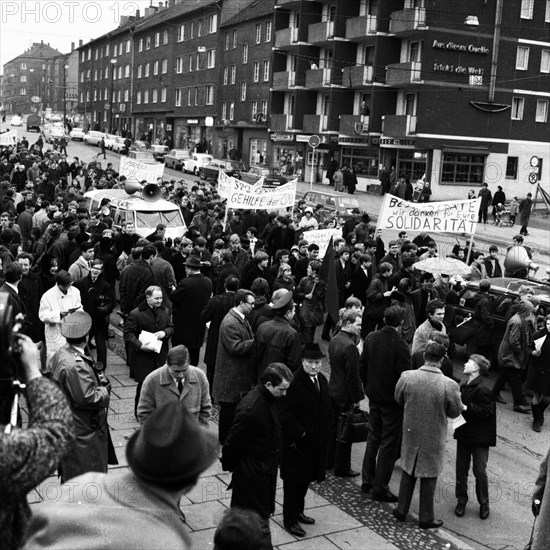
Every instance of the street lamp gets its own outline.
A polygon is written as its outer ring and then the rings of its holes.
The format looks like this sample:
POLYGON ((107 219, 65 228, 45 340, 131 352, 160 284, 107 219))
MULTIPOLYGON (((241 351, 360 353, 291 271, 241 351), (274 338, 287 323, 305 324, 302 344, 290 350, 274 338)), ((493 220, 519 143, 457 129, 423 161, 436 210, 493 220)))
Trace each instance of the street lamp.
POLYGON ((66 88, 67 90, 66 82, 67 70, 69 69, 69 65, 65 64, 63 67, 63 128, 65 129, 67 121, 66 98, 66 88))
POLYGON ((109 107, 110 111, 109 120, 109 133, 112 133, 113 117, 113 108, 114 100, 113 102, 114 86, 114 75, 115 67, 117 63, 117 58, 110 58, 111 72, 111 84, 110 88, 109 107))

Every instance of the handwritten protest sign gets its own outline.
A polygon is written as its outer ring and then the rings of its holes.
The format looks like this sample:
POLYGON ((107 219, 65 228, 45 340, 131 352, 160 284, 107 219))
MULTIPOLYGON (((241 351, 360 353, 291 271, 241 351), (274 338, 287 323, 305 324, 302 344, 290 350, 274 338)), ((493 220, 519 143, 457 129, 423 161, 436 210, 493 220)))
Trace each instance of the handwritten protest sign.
POLYGON ((17 134, 14 130, 10 130, 8 131, 0 134, 0 145, 13 145, 16 141, 17 134))
POLYGON ((251 185, 241 181, 236 178, 227 175, 227 173, 222 170, 220 170, 218 178, 218 186, 217 190, 221 198, 228 198, 230 191, 230 186, 233 181, 242 183, 246 185, 250 185, 252 188, 256 187, 261 188, 266 177, 261 177, 255 184, 251 185))
POLYGON ((303 232, 302 238, 306 240, 310 246, 312 244, 317 244, 319 247, 319 258, 323 258, 326 252, 328 245, 332 236, 335 240, 342 237, 342 228, 330 228, 332 229, 312 230, 303 232))
POLYGON ((376 229, 415 231, 424 232, 474 233, 477 225, 480 198, 470 200, 448 201, 424 203, 415 203, 406 201, 390 194, 385 194, 376 229))
POLYGON ((257 209, 272 210, 283 209, 294 206, 297 184, 296 180, 275 188, 265 188, 255 185, 250 185, 233 178, 229 185, 230 189, 227 199, 227 208, 244 209, 257 209))
POLYGON ((129 182, 134 181, 140 182, 145 180, 149 183, 156 183, 157 178, 163 177, 164 165, 160 163, 150 164, 143 163, 136 160, 125 157, 120 157, 120 163, 119 174, 126 176, 129 182))

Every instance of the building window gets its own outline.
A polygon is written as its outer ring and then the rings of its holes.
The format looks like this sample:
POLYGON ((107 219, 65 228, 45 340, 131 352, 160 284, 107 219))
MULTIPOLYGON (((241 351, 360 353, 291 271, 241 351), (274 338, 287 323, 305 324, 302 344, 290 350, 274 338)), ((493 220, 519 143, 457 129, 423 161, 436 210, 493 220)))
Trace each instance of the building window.
POLYGON ((242 60, 243 64, 247 64, 248 62, 248 44, 243 44, 242 56, 242 60))
POLYGON ((255 43, 258 44, 261 42, 261 29, 262 25, 260 24, 256 24, 255 31, 255 43))
POLYGON ((145 90, 143 96, 143 103, 148 103, 149 101, 149 91, 147 90, 145 90))
POLYGON ((529 48, 524 46, 518 46, 517 48, 516 65, 516 69, 521 70, 527 70, 528 66, 529 54, 529 48))
POLYGON ((227 85, 228 83, 228 79, 229 69, 227 66, 223 68, 223 85, 227 85))
POLYGON ((20 82, 22 83, 26 83, 27 76, 25 75, 20 75, 20 82))
POLYGON ((143 68, 141 64, 137 66, 137 78, 142 78, 142 76, 143 68))
POLYGON ((202 36, 202 19, 199 19, 197 22, 197 31, 196 36, 198 37, 202 36))
POLYGON ((191 39, 195 37, 195 30, 194 21, 191 21, 190 26, 190 37, 191 39))
POLYGON ((163 32, 163 45, 167 45, 168 43, 168 32, 169 31, 165 30, 163 32))
POLYGON ((214 86, 212 85, 206 85, 205 90, 205 99, 206 105, 213 105, 214 101, 214 86))
POLYGON ((271 42, 272 36, 272 21, 268 21, 266 22, 265 37, 265 42, 271 42))
POLYGON ((21 86, 20 91, 20 95, 26 95, 27 91, 26 93, 26 88, 25 86, 21 86))
POLYGON ((505 177, 511 179, 517 179, 518 169, 518 157, 507 156, 507 160, 506 169, 506 173, 505 177))
POLYGON ((534 0, 522 0, 521 3, 521 12, 520 17, 523 19, 533 19, 534 0))
POLYGON ((125 44, 126 44, 126 53, 130 53, 131 49, 131 40, 127 40, 125 44))
POLYGON ((246 82, 242 82, 240 88, 240 97, 241 101, 246 101, 246 96, 247 86, 246 82))
POLYGON ((191 73, 193 70, 193 54, 189 54, 188 59, 188 69, 191 73))
POLYGON ((129 90, 127 87, 124 91, 124 101, 127 102, 129 101, 129 90))
POLYGON ((159 47, 160 43, 160 32, 156 32, 154 36, 154 45, 155 47, 159 47))
POLYGON ((233 65, 231 67, 231 84, 235 84, 236 78, 236 67, 237 66, 233 65))
MULTIPOLYGON (((108 65, 105 69, 105 75, 104 75, 107 80, 109 77, 109 69, 108 65)), ((113 69, 113 74, 114 72, 114 67, 113 69)))
POLYGON ((217 14, 213 14, 208 17, 208 30, 209 34, 214 34, 217 30, 217 14))
POLYGON ((143 39, 139 39, 138 44, 138 52, 142 52, 143 50, 143 39))
POLYGON ((182 42, 185 38, 185 25, 181 24, 178 28, 177 40, 178 42, 182 42))
POLYGON ((200 69, 200 54, 198 53, 197 52, 195 58, 196 64, 195 62, 196 68, 196 70, 199 71, 200 69))
POLYGON ((550 23, 550 0, 546 0, 545 18, 545 22, 548 23, 550 23))
POLYGON ((179 107, 181 106, 182 98, 182 89, 178 88, 175 91, 175 106, 179 107))
POLYGON ((163 59, 162 62, 161 70, 162 74, 166 74, 167 73, 168 63, 168 59, 163 59))
POLYGON ((152 103, 157 103, 158 101, 158 91, 156 88, 152 90, 152 103))
POLYGON ((148 63, 145 64, 144 75, 145 77, 149 77, 150 75, 150 64, 148 63))
POLYGON ((253 67, 253 80, 254 82, 258 82, 259 81, 259 77, 260 63, 257 61, 255 61, 253 67))
POLYGON ((344 147, 342 149, 342 164, 355 167, 357 175, 359 175, 366 177, 377 177, 379 172, 378 168, 379 156, 379 149, 372 147, 362 147, 360 148, 344 147))
POLYGON ((208 50, 207 55, 207 67, 210 68, 214 68, 215 66, 215 51, 213 48, 212 50, 208 50))
POLYGON ((126 78, 130 77, 130 66, 128 63, 124 68, 124 77, 126 78))
POLYGON ((227 116, 227 106, 226 102, 222 102, 222 112, 221 117, 222 115, 222 120, 226 120, 227 116))
POLYGON ((81 83, 84 82, 84 71, 81 71, 80 74, 80 81, 81 83))
POLYGON ((523 120, 524 102, 524 98, 517 97, 513 97, 512 101, 511 118, 513 120, 523 120))
POLYGON ((150 50, 151 46, 151 38, 149 35, 145 40, 145 48, 146 50, 150 50))
POLYGON ((98 99, 98 90, 96 89, 94 89, 93 97, 93 101, 97 101, 98 99))
POLYGON ((158 75, 159 71, 159 63, 158 61, 154 61, 153 66, 153 75, 158 75))
POLYGON ((232 32, 232 49, 235 49, 237 46, 237 31, 235 28, 232 32))
POLYGON ((541 61, 540 72, 545 73, 550 73, 550 50, 542 50, 541 55, 541 61))
POLYGON ((235 106, 233 100, 229 105, 229 120, 234 120, 234 108, 235 106))
POLYGON ((88 49, 87 54, 87 60, 90 61, 91 59, 92 51, 91 53, 91 49, 92 48, 88 49))
POLYGON ((224 35, 224 48, 226 51, 229 50, 230 40, 230 35, 228 31, 226 31, 224 35))
POLYGON ((486 156, 482 155, 463 153, 444 152, 443 157, 441 182, 449 184, 476 184, 481 185, 483 180, 486 156))
POLYGON ((548 119, 548 100, 537 100, 536 109, 536 117, 535 121, 538 122, 546 123, 548 119))
POLYGON ((188 88, 188 90, 187 97, 188 95, 187 101, 187 105, 191 105, 193 104, 192 99, 193 99, 192 92, 193 89, 192 88, 188 88))
POLYGON ((268 60, 269 61, 264 61, 263 66, 263 79, 265 82, 269 81, 270 77, 270 61, 268 60))
POLYGON ((87 69, 86 74, 86 78, 89 80, 91 76, 91 70, 89 69, 87 69))
POLYGON ((262 100, 261 103, 261 112, 265 115, 267 115, 267 100, 262 100))
POLYGON ((108 43, 105 47, 105 57, 108 57, 109 55, 110 50, 110 46, 108 43))
POLYGON ((256 119, 255 118, 258 112, 258 102, 259 101, 256 100, 252 101, 252 119, 256 119))
POLYGON ((98 69, 94 70, 94 80, 97 81, 98 79, 98 70, 96 70, 98 69))
POLYGON ((97 47, 94 51, 94 60, 96 60, 97 61, 99 57, 99 50, 97 47))

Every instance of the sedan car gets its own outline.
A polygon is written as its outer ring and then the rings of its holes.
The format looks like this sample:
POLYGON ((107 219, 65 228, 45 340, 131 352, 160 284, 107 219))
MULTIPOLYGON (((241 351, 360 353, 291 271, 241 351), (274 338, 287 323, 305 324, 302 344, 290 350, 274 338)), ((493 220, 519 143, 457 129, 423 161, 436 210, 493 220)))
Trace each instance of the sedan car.
POLYGON ((149 151, 152 153, 156 160, 160 162, 164 162, 164 160, 165 156, 169 153, 169 149, 166 145, 156 144, 152 144, 150 147, 149 151))
POLYGON ((201 167, 199 173, 201 179, 210 179, 218 182, 219 172, 221 171, 225 172, 229 176, 240 178, 240 173, 247 170, 242 162, 222 159, 213 159, 213 160, 201 167))
POLYGON ((114 144, 116 140, 117 136, 113 134, 105 134, 104 138, 105 140, 105 145, 106 149, 112 150, 114 144))
POLYGON ((211 155, 202 153, 193 153, 189 159, 185 160, 182 164, 182 171, 192 173, 198 175, 200 168, 209 162, 213 160, 213 158, 211 155))
POLYGON ((10 121, 10 126, 15 126, 19 127, 22 126, 23 122, 23 118, 18 115, 13 115, 10 121))
POLYGON ((122 154, 126 154, 128 153, 128 149, 126 145, 126 138, 119 136, 117 136, 112 146, 112 150, 117 153, 122 154))
POLYGON ((62 126, 50 125, 44 131, 44 138, 47 143, 54 143, 54 141, 60 139, 66 135, 65 131, 62 126))
POLYGON ((254 184, 262 177, 264 177, 263 187, 277 187, 288 182, 288 179, 280 173, 280 169, 278 167, 274 167, 262 164, 250 166, 249 171, 241 173, 240 179, 245 182, 250 184, 254 184))
POLYGON ((146 164, 158 164, 152 152, 146 151, 136 151, 134 150, 129 152, 128 157, 130 158, 146 164))
POLYGON ((303 197, 307 206, 314 208, 320 204, 322 207, 321 211, 325 216, 336 217, 342 220, 346 220, 354 214, 351 212, 355 209, 362 210, 359 202, 357 198, 348 194, 335 192, 307 191, 303 197))
POLYGON ((186 149, 172 149, 164 158, 165 166, 178 170, 182 168, 183 162, 190 159, 190 151, 186 149))
POLYGON ((92 130, 85 134, 83 141, 87 144, 90 145, 99 145, 99 144, 104 136, 105 135, 101 132, 92 130))
POLYGON ((84 139, 85 133, 83 129, 81 128, 73 128, 69 134, 70 139, 72 140, 76 140, 83 141, 84 139))

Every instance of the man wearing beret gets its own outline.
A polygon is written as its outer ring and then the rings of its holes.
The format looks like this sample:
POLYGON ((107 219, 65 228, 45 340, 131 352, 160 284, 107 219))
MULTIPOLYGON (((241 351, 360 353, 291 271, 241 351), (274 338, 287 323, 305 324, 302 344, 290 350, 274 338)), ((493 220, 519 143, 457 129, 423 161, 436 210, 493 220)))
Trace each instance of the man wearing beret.
POLYGON ((59 467, 62 483, 88 471, 107 472, 108 463, 117 463, 113 448, 111 457, 109 454, 110 437, 107 416, 110 397, 110 384, 102 371, 97 371, 93 360, 85 350, 87 336, 92 324, 92 318, 85 311, 76 311, 63 318, 61 325, 61 332, 67 343, 53 355, 51 366, 53 379, 58 383, 68 400, 72 411, 75 430, 75 440, 69 452, 64 456, 59 467))

